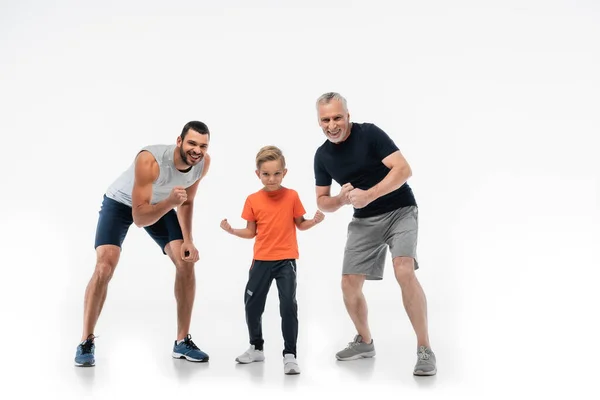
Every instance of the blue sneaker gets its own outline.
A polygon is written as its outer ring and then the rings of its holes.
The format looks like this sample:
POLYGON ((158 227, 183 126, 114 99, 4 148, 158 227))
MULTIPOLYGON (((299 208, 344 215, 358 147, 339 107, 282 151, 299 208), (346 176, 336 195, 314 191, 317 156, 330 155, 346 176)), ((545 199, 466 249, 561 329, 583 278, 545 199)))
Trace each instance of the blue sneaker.
POLYGON ((75 359, 75 366, 84 367, 90 367, 95 365, 95 359, 94 355, 95 347, 94 341, 95 337, 93 334, 90 334, 87 339, 79 344, 77 348, 75 359))
POLYGON ((194 362, 206 362, 209 360, 209 356, 204 352, 199 349, 192 340, 190 335, 188 334, 184 340, 184 341, 179 344, 178 345, 176 340, 175 342, 172 355, 174 358, 183 359, 194 362))

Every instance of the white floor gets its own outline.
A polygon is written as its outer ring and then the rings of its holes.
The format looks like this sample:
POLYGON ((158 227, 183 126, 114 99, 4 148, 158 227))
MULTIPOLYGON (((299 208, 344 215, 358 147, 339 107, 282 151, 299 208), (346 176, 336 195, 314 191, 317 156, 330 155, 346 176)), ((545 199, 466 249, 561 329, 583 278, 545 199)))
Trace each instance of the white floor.
MULTIPOLYGON (((40 331, 39 346, 46 354, 43 362, 32 365, 24 358, 16 358, 13 364, 29 371, 39 370, 35 385, 28 384, 28 375, 18 375, 15 384, 31 394, 46 393, 62 397, 77 398, 90 394, 97 398, 124 398, 131 395, 179 394, 189 396, 230 393, 271 398, 283 393, 294 398, 309 394, 328 393, 349 395, 362 392, 368 394, 392 390, 404 395, 419 393, 432 396, 438 393, 464 395, 474 390, 465 369, 467 360, 473 356, 466 348, 463 354, 457 332, 450 332, 435 346, 439 359, 439 376, 425 378, 412 376, 412 368, 416 359, 413 338, 402 322, 405 318, 401 313, 393 320, 394 309, 379 313, 379 321, 373 323, 379 333, 376 339, 378 355, 372 359, 338 363, 332 355, 351 339, 353 331, 341 328, 348 323, 334 316, 328 322, 325 316, 301 325, 299 345, 299 360, 303 374, 296 376, 284 376, 281 356, 281 339, 275 299, 272 298, 265 314, 266 362, 240 366, 233 359, 247 347, 243 321, 225 321, 225 317, 206 321, 206 326, 196 330, 194 341, 212 356, 209 362, 198 364, 170 358, 172 342, 169 310, 142 311, 145 305, 139 302, 133 306, 113 304, 109 309, 97 340, 97 365, 92 368, 77 368, 72 366, 75 346, 73 333, 79 329, 75 323, 71 333, 66 330, 53 345, 40 331)), ((215 317, 219 312, 209 313, 209 317, 215 317)), ((195 326, 202 325, 196 320, 195 326)))
MULTIPOLYGON (((378 353, 374 359, 338 363, 333 354, 351 340, 353 332, 341 302, 335 300, 336 286, 331 287, 332 297, 324 296, 301 279, 299 293, 300 315, 299 359, 303 374, 285 377, 282 366, 278 310, 275 287, 269 296, 264 321, 266 362, 239 366, 233 359, 247 347, 241 299, 206 301, 206 294, 198 293, 192 332, 195 342, 212 356, 209 363, 197 364, 171 358, 174 323, 174 310, 167 278, 162 283, 164 290, 144 294, 143 281, 135 285, 135 275, 124 266, 116 277, 97 330, 97 365, 91 369, 73 367, 73 358, 80 331, 80 304, 76 295, 67 301, 66 297, 84 292, 82 287, 51 298, 52 288, 42 289, 36 302, 23 303, 7 316, 1 342, 3 382, 1 390, 12 398, 80 398, 113 399, 140 397, 233 395, 254 398, 303 398, 307 395, 358 396, 418 396, 422 398, 505 398, 518 395, 580 395, 588 399, 599 393, 594 383, 596 342, 593 333, 594 325, 583 311, 561 308, 558 301, 546 310, 510 299, 513 295, 522 298, 522 293, 509 288, 503 298, 477 297, 475 291, 467 293, 469 301, 462 303, 430 290, 431 339, 438 358, 438 374, 434 377, 413 377, 412 368, 416 359, 414 337, 400 304, 399 291, 391 279, 368 284, 366 292, 371 301, 371 325, 378 353), (125 298, 117 291, 121 285, 131 286, 131 297, 125 298), (579 342, 573 338, 579 326, 579 342), (580 325, 572 323, 587 317, 580 325), (318 305, 320 296, 327 301, 318 305)), ((432 277, 423 271, 423 280, 424 286, 435 287, 432 277)))

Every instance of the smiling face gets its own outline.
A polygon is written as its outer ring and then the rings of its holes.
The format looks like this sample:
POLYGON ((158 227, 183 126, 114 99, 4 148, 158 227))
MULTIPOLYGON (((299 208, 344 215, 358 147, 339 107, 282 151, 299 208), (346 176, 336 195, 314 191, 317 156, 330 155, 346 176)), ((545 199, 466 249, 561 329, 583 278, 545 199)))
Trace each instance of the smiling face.
POLYGON ((348 136, 350 132, 350 119, 348 111, 340 100, 334 99, 326 103, 319 103, 318 108, 317 107, 319 124, 329 141, 333 143, 339 143, 344 141, 348 136))
POLYGON ((283 167, 281 159, 277 160, 272 160, 263 162, 256 171, 256 173, 259 178, 264 186, 264 190, 268 191, 272 191, 277 190, 281 187, 281 183, 283 179, 287 172, 287 169, 283 167))
POLYGON ((194 166, 201 162, 205 155, 208 149, 209 139, 209 134, 201 134, 190 128, 183 139, 179 136, 177 139, 177 145, 181 159, 187 166, 194 166))

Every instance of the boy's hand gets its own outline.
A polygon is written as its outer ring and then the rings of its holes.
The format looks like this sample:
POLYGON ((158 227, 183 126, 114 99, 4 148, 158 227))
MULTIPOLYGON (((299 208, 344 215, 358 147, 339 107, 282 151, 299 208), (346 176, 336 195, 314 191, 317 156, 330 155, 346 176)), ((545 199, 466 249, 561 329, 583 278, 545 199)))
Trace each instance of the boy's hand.
POLYGON ((317 224, 323 221, 325 216, 320 210, 317 210, 315 214, 313 219, 315 223, 316 224, 317 224))
POLYGON ((228 224, 227 219, 223 219, 220 224, 220 227, 227 232, 231 234, 233 234, 233 229, 229 223, 228 224))

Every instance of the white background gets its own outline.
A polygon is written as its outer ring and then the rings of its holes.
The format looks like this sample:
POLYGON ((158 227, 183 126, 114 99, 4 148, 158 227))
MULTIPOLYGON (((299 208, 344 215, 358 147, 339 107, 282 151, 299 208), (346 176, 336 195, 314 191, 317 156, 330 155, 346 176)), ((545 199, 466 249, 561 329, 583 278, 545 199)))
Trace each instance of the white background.
POLYGON ((84 5, 78 1, 5 1, 0 2, 0 130, 2 138, 0 216, 0 397, 105 398, 228 395, 275 398, 322 394, 435 398, 505 398, 512 395, 599 395, 594 382, 598 356, 599 178, 598 136, 600 131, 600 4, 595 1, 315 1, 290 2, 268 1, 107 1, 84 5), (329 215, 320 226, 299 234, 299 357, 302 376, 284 377, 280 356, 282 346, 276 289, 273 284, 264 317, 266 363, 237 367, 233 359, 248 347, 242 296, 253 243, 230 236, 218 228, 222 217, 242 228, 240 215, 245 197, 260 187, 253 165, 257 149, 270 143, 282 148, 290 170, 283 184, 298 191, 310 217, 315 212, 313 154, 325 138, 317 125, 314 101, 326 91, 338 91, 347 97, 352 121, 376 123, 396 141, 414 171, 410 182, 420 207, 419 277, 428 297, 431 341, 438 358, 438 376, 424 379, 411 376, 417 346, 388 260, 384 281, 365 284, 371 327, 379 353, 375 359, 340 364, 333 357, 355 334, 341 298, 340 272, 349 207, 329 215), (212 358, 203 366, 169 358, 175 333, 174 267, 142 229, 131 228, 97 328, 97 367, 74 369, 73 359, 81 331, 84 291, 95 264, 93 245, 98 211, 104 191, 144 144, 173 143, 188 120, 202 120, 211 128, 212 170, 200 186, 193 228, 201 259, 197 266, 197 293, 191 330, 194 339, 212 358))

